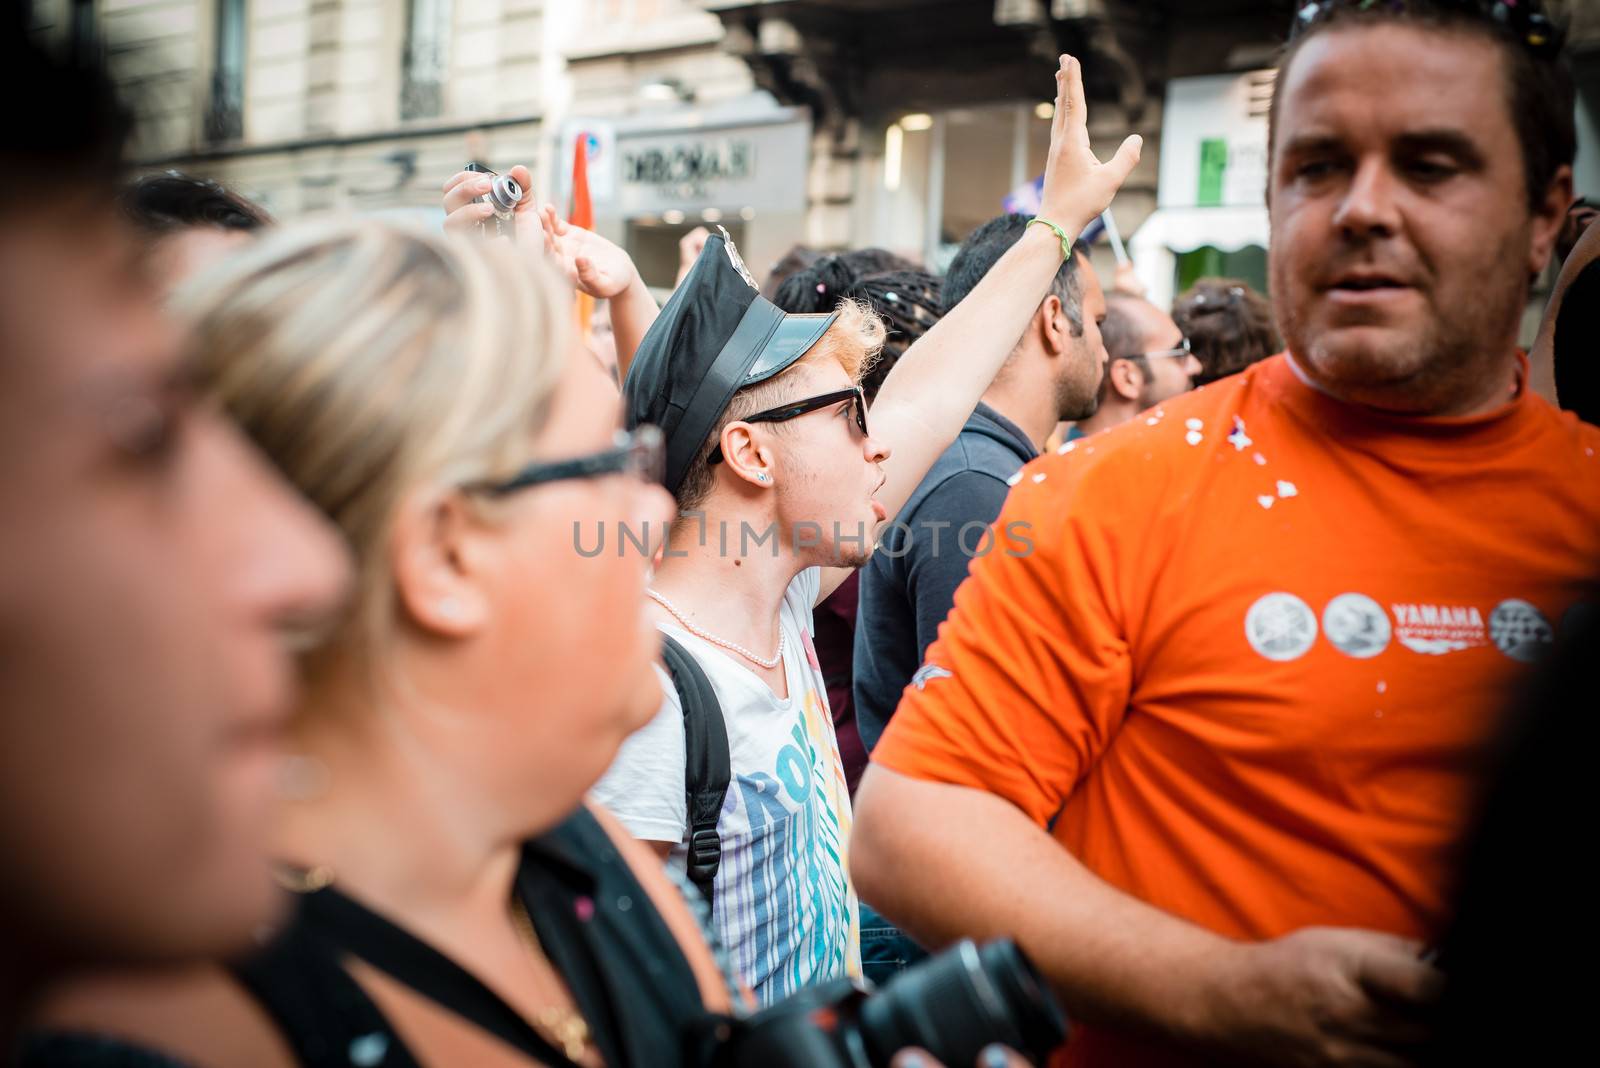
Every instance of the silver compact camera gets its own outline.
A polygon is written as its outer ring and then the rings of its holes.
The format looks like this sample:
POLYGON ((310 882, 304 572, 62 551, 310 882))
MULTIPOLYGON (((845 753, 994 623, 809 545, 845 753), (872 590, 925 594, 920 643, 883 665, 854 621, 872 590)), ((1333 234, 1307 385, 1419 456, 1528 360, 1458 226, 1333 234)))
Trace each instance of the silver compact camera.
POLYGON ((504 237, 514 240, 514 212, 517 205, 524 197, 525 192, 517 181, 508 175, 499 174, 475 162, 467 165, 466 170, 493 176, 489 193, 474 198, 474 202, 491 204, 493 214, 480 225, 481 231, 489 236, 504 237))

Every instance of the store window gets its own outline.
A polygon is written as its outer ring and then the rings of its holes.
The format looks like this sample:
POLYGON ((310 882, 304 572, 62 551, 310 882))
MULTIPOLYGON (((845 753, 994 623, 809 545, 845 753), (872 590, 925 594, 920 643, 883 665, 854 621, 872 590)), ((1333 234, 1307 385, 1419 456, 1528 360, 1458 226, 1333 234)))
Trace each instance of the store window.
POLYGON ((216 7, 216 30, 210 98, 205 118, 205 132, 209 141, 235 140, 243 136, 243 114, 246 49, 246 0, 218 0, 216 7))
POLYGON ((943 271, 970 231, 1005 210, 1007 197, 1042 175, 1048 152, 1051 108, 1047 103, 1013 102, 898 116, 885 130, 877 192, 866 201, 865 229, 877 245, 924 260, 934 270, 943 271))
MULTIPOLYGON (((692 219, 679 212, 666 217, 652 216, 630 219, 626 224, 625 247, 634 261, 646 285, 659 294, 669 293, 675 286, 680 263, 680 240, 696 227, 709 225, 697 217, 692 219)), ((746 237, 746 228, 742 219, 720 219, 717 224, 728 230, 737 247, 742 247, 746 237)), ((752 263, 751 270, 759 270, 760 266, 752 263)))
POLYGON ((452 8, 452 0, 408 0, 405 46, 402 59, 401 118, 406 120, 439 117, 444 111, 444 87, 448 70, 452 8))
POLYGON ((1051 111, 1047 107, 1018 103, 954 110, 945 113, 943 203, 940 215, 940 244, 957 247, 971 231, 1003 211, 1006 195, 1042 175, 1048 155, 1051 111))

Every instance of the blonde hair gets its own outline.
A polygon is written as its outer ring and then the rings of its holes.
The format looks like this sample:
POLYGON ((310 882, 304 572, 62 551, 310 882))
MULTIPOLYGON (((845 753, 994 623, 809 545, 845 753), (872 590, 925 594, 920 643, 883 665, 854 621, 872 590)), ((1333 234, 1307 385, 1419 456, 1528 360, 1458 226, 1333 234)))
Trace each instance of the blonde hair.
POLYGON ((423 233, 388 222, 366 219, 306 224, 285 229, 194 281, 178 295, 178 307, 194 325, 196 378, 297 488, 341 529, 357 561, 357 586, 341 638, 374 643, 393 619, 393 590, 383 549, 394 514, 404 495, 422 483, 446 488, 507 475, 527 459, 527 443, 542 423, 566 360, 571 322, 570 293, 549 268, 532 264, 510 244, 423 233))
POLYGON ((774 377, 741 390, 735 394, 691 462, 676 496, 680 511, 689 511, 701 503, 714 484, 709 458, 727 425, 782 402, 788 390, 786 384, 795 369, 807 365, 836 363, 842 366, 853 382, 858 384, 877 360, 886 337, 886 328, 882 319, 864 302, 847 298, 839 300, 836 310, 840 315, 823 335, 799 360, 774 377))

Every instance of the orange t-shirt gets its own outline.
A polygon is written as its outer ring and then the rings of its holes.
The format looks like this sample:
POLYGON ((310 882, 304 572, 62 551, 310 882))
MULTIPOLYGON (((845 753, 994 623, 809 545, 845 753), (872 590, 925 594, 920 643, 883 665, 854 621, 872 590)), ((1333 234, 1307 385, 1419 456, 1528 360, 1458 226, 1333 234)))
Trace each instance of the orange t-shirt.
MULTIPOLYGON (((904 696, 872 759, 906 776, 985 789, 1017 805, 1101 878, 1135 897, 1228 937, 1264 940, 1307 925, 1359 926, 1431 940, 1439 932, 1449 892, 1450 855, 1469 807, 1473 765, 1527 660, 1546 646, 1600 564, 1600 433, 1528 391, 1496 412, 1468 418, 1395 418, 1339 403, 1308 386, 1282 355, 1027 465, 997 521, 994 549, 974 563, 922 671, 904 696)), ((1123 1065, 1185 1063, 1120 1035, 1082 1028, 1063 1063, 1123 1065)))

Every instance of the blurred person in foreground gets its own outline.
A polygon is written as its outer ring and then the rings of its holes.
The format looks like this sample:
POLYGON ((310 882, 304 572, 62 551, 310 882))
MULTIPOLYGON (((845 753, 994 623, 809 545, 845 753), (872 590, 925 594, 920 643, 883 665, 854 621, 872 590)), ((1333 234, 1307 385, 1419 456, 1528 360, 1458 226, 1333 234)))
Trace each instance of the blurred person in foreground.
POLYGON ((1267 298, 1239 279, 1209 278, 1198 281, 1173 302, 1172 318, 1199 363, 1199 370, 1192 377, 1195 386, 1202 386, 1239 371, 1281 351, 1284 346, 1274 324, 1272 308, 1267 298))
POLYGON ((1579 1059, 1590 1042, 1591 986, 1573 978, 1573 962, 1590 958, 1597 947, 1589 912, 1593 906, 1592 881, 1581 874, 1584 852, 1571 847, 1588 833, 1592 808, 1592 710, 1600 705, 1594 666, 1600 656, 1600 588, 1588 590, 1586 611, 1574 612, 1555 649, 1518 696, 1487 766, 1484 790, 1463 849, 1450 926, 1437 950, 1446 985, 1424 1063, 1445 1068, 1474 1064, 1560 1065, 1579 1059), (1529 1021, 1533 1026, 1486 1026, 1486 1021, 1529 1021))
MULTIPOLYGON (((1134 137, 1105 165, 1090 150, 1079 65, 1062 56, 1041 224, 1030 228, 960 307, 945 316, 903 354, 868 412, 859 383, 883 338, 883 324, 865 308, 847 300, 826 316, 791 316, 763 298, 724 236, 714 235, 635 355, 624 389, 630 423, 659 422, 667 441, 667 482, 681 513, 650 591, 653 619, 694 658, 716 692, 728 737, 733 777, 714 827, 721 855, 710 889, 716 928, 737 969, 764 1005, 821 980, 860 976, 857 902, 847 871, 851 821, 850 801, 812 637, 814 607, 867 558, 877 527, 897 511, 959 430, 1039 306, 1078 232, 1106 205, 1138 158, 1134 137)), ((626 744, 595 793, 636 834, 681 866, 689 863, 686 735, 678 692, 665 680, 662 712, 626 744)))
POLYGON ((1155 425, 1139 419, 1026 467, 997 524, 1030 523, 1031 553, 978 559, 916 684, 908 689, 861 785, 854 863, 864 897, 927 944, 1006 931, 1032 955, 1081 1024, 1061 1063, 1130 1066, 1231 1062, 1400 1066, 1414 1061, 1441 978, 1422 953, 1442 932, 1475 759, 1495 732, 1505 693, 1564 623, 1600 552, 1600 434, 1528 391, 1516 339, 1529 279, 1544 267, 1570 198, 1574 95, 1551 33, 1528 5, 1321 3, 1304 8, 1274 84, 1269 165, 1272 288, 1289 352, 1167 404, 1155 425))
MULTIPOLYGON (((814 314, 832 312, 843 299, 867 305, 885 324, 885 338, 878 357, 862 376, 860 386, 869 407, 875 400, 883 382, 909 346, 935 324, 943 313, 940 278, 910 269, 875 273, 878 266, 898 259, 883 250, 870 248, 823 258, 811 267, 795 273, 780 289, 774 303, 789 314, 814 314)), ((861 571, 854 572, 816 607, 814 641, 848 788, 852 795, 867 764, 867 754, 856 719, 853 695, 855 630, 858 613, 861 571)))
POLYGON ((1552 388, 1561 407, 1589 424, 1600 425, 1600 361, 1595 357, 1600 350, 1600 228, 1589 226, 1577 236, 1561 267, 1529 358, 1534 368, 1554 377, 1546 388, 1552 388))
POLYGON ((1107 295, 1105 319, 1100 329, 1106 355, 1105 372, 1100 382, 1098 405, 1088 416, 1075 422, 1063 439, 1066 443, 1123 423, 1191 389, 1201 366, 1191 351, 1189 341, 1167 313, 1141 297, 1115 291, 1107 295))
POLYGON ((141 269, 138 241, 114 206, 127 118, 102 71, 57 59, 29 45, 20 28, 0 32, 0 83, 9 99, 48 99, 50 108, 11 106, 0 121, 0 513, 0 970, 0 1059, 8 1060, 13 1031, 43 984, 93 965, 171 962, 240 948, 280 910, 266 851, 284 721, 293 700, 292 661, 281 640, 286 627, 313 624, 335 606, 347 573, 337 540, 218 412, 195 395, 184 366, 185 340, 159 312, 157 292, 141 269))
POLYGON ((119 194, 122 207, 133 223, 149 240, 151 265, 159 286, 167 292, 248 243, 273 221, 264 210, 216 182, 173 171, 141 177, 125 185, 119 194))
MULTIPOLYGON (((426 235, 369 219, 285 229, 184 291, 181 308, 195 322, 199 382, 341 531, 359 566, 350 608, 303 656, 303 695, 290 730, 295 763, 273 849, 298 908, 267 950, 231 967, 103 981, 60 993, 41 1020, 58 1031, 110 1034, 197 1064, 411 1064, 456 1065, 672 1065, 689 1056, 684 1028, 735 1000, 684 899, 653 857, 583 797, 626 737, 656 712, 656 632, 642 610, 647 560, 636 556, 580 557, 572 540, 575 521, 664 522, 671 502, 657 480, 660 438, 649 428, 622 435, 614 389, 574 336, 570 289, 505 243, 426 235)), ((81 1064, 121 1064, 113 1046, 81 1064)), ((52 1063, 46 1046, 31 1064, 52 1063)))

